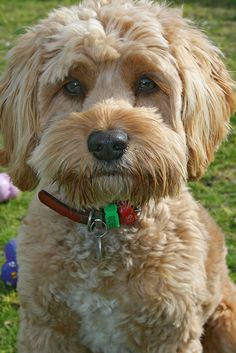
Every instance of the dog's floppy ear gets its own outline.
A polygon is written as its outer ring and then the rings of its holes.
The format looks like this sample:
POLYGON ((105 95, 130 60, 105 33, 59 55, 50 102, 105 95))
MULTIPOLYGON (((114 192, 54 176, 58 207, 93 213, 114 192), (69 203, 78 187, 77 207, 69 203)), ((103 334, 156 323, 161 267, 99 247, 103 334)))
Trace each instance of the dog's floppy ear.
POLYGON ((22 190, 29 190, 34 188, 37 183, 37 179, 33 171, 27 164, 27 160, 34 147, 37 139, 38 123, 38 116, 36 99, 37 93, 37 85, 40 67, 40 62, 39 45, 37 35, 32 30, 21 36, 15 48, 10 51, 8 58, 8 66, 3 76, 0 81, 0 129, 3 136, 4 147, 0 152, 0 164, 4 164, 8 166, 8 171, 14 183, 22 190))
POLYGON ((203 33, 193 27, 187 22, 179 20, 183 23, 177 23, 173 34, 173 27, 171 36, 175 42, 172 47, 173 54, 176 58, 179 72, 183 85, 183 97, 182 116, 185 129, 189 153, 188 168, 189 179, 192 180, 199 178, 203 173, 210 161, 213 161, 214 152, 228 132, 229 126, 229 119, 236 108, 236 99, 232 81, 221 59, 222 54, 206 37, 203 33))

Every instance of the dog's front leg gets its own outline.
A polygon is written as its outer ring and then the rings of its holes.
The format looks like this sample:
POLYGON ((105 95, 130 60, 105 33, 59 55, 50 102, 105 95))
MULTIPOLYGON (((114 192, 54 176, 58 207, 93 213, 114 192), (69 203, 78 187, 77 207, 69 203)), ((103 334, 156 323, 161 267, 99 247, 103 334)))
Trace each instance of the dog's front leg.
POLYGON ((76 338, 71 331, 71 335, 69 331, 66 332, 60 331, 59 327, 56 329, 55 325, 47 324, 49 325, 41 325, 40 320, 34 319, 25 313, 24 310, 21 310, 21 323, 18 340, 18 353, 91 353, 88 349, 79 343, 77 338, 76 338))
POLYGON ((159 353, 203 353, 203 348, 199 338, 191 338, 186 342, 182 341, 178 343, 177 344, 173 342, 172 344, 170 343, 165 343, 161 346, 158 347, 160 348, 156 351, 159 353), (177 346, 178 348, 175 347, 177 346))
POLYGON ((203 353, 203 348, 201 343, 202 329, 201 319, 198 311, 194 303, 189 302, 187 307, 183 301, 180 300, 176 303, 174 311, 174 306, 169 303, 166 308, 164 303, 163 308, 158 313, 158 308, 154 308, 155 304, 153 303, 152 307, 146 307, 141 310, 142 314, 137 315, 135 322, 129 322, 128 325, 129 329, 136 334, 134 341, 140 340, 140 345, 136 347, 135 351, 145 353, 203 353), (139 324, 143 321, 143 325, 137 326, 137 321, 139 324))
POLYGON ((200 341, 200 339, 195 339, 193 340, 192 340, 187 343, 185 343, 181 344, 181 346, 177 351, 177 353, 203 353, 203 349, 202 345, 200 341))
POLYGON ((170 332, 170 337, 166 339, 166 342, 160 343, 160 341, 155 343, 156 344, 149 344, 148 348, 147 348, 146 352, 159 353, 203 353, 203 348, 199 338, 191 338, 187 341, 180 340, 175 336, 176 337, 171 337, 171 333, 170 332))

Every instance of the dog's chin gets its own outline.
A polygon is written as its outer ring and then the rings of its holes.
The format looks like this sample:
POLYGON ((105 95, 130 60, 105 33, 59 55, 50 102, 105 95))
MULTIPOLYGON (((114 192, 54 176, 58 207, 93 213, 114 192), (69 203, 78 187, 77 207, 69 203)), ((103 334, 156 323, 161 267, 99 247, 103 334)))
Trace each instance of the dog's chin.
MULTIPOLYGON (((174 163, 172 159, 171 163, 166 163, 156 164, 153 163, 145 165, 145 161, 142 163, 130 164, 128 167, 124 165, 115 166, 107 168, 103 166, 97 166, 89 167, 84 164, 80 165, 79 168, 58 168, 53 170, 50 164, 47 164, 43 171, 44 172, 38 173, 42 181, 42 186, 50 185, 54 185, 72 207, 79 208, 101 208, 108 204, 118 201, 124 201, 134 206, 141 206, 147 203, 150 199, 154 199, 157 203, 162 197, 175 196, 179 193, 184 181, 184 169, 180 163, 174 163)), ((57 163, 57 166, 61 164, 57 163)))
POLYGON ((151 177, 148 173, 140 175, 135 175, 121 172, 117 173, 104 171, 104 172, 87 176, 72 174, 63 180, 59 179, 56 183, 72 207, 78 208, 100 208, 105 206, 105 205, 119 201, 124 201, 135 207, 144 205, 151 199, 158 201, 161 197, 175 194, 179 192, 180 185, 175 185, 171 182, 168 186, 164 182, 151 177))
POLYGON ((75 178, 72 182, 64 184, 62 188, 67 198, 72 205, 77 208, 100 208, 105 206, 105 205, 119 201, 125 201, 132 205, 136 206, 145 203, 149 197, 142 192, 140 194, 140 186, 138 186, 137 180, 128 175, 109 173, 102 173, 104 174, 96 175, 91 177, 78 180, 75 178))

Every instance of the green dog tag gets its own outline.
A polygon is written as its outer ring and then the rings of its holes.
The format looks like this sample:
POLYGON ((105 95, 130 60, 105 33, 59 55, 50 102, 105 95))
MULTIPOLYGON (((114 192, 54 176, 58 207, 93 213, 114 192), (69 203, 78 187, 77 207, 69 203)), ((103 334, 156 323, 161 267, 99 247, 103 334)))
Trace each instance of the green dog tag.
POLYGON ((106 225, 107 225, 108 229, 115 228, 119 228, 120 226, 119 216, 116 204, 110 204, 106 206, 105 205, 104 209, 106 225))

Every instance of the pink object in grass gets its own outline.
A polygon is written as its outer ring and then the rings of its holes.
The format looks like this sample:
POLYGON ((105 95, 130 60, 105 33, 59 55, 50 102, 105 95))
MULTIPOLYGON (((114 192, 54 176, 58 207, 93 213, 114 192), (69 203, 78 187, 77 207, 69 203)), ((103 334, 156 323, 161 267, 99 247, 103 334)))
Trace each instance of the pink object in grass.
POLYGON ((4 173, 0 173, 0 202, 1 202, 14 198, 18 195, 19 191, 19 189, 15 186, 12 183, 10 178, 8 174, 4 173))

